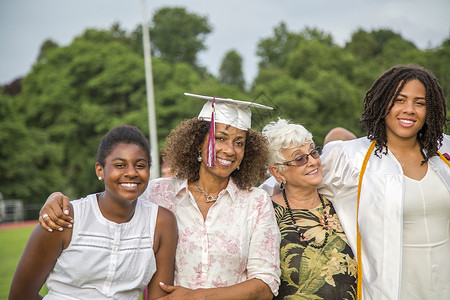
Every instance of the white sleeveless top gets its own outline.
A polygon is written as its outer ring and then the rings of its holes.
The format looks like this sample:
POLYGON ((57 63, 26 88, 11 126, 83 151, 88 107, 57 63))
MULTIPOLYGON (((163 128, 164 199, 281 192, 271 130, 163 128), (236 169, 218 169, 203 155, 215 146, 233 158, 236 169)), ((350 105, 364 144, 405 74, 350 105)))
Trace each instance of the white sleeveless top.
POLYGON ((133 217, 129 222, 120 224, 107 220, 102 214, 99 208, 96 195, 92 194, 84 198, 71 202, 74 209, 74 224, 71 241, 68 247, 63 250, 46 282, 49 291, 44 300, 93 299, 136 299, 148 284, 156 270, 156 264, 153 249, 153 242, 158 208, 156 204, 138 199, 133 217))
POLYGON ((403 262, 400 299, 411 300, 427 300, 450 299, 450 194, 443 181, 428 163, 428 172, 419 182, 405 176, 405 195, 403 215, 403 262))

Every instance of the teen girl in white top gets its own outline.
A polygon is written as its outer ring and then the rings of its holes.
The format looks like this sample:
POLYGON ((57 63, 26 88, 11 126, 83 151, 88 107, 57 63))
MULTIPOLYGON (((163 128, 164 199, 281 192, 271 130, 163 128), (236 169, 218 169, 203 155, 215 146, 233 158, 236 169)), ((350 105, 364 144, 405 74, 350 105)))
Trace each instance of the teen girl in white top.
MULTIPOLYGON (((71 203, 74 220, 73 229, 54 233, 45 230, 39 224, 34 230, 23 253, 12 282, 9 299, 41 299, 39 292, 46 279, 49 291, 44 299, 137 299, 144 289, 149 286, 149 297, 156 298, 166 294, 159 286, 160 281, 173 281, 174 261, 177 237, 175 218, 171 212, 147 201, 137 199, 144 192, 148 184, 150 163, 149 145, 142 133, 133 126, 122 125, 114 128, 102 139, 97 153, 96 174, 105 184, 105 191, 71 203)), ((50 215, 44 212, 40 219, 50 219, 50 215)))

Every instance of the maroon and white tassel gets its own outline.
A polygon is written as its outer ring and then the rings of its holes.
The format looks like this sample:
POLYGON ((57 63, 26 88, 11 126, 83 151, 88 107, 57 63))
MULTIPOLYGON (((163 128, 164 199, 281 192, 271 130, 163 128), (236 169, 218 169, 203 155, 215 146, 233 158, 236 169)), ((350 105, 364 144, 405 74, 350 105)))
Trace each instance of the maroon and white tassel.
POLYGON ((216 158, 215 147, 215 98, 214 96, 212 103, 212 109, 209 134, 207 149, 207 166, 210 167, 214 167, 216 158))

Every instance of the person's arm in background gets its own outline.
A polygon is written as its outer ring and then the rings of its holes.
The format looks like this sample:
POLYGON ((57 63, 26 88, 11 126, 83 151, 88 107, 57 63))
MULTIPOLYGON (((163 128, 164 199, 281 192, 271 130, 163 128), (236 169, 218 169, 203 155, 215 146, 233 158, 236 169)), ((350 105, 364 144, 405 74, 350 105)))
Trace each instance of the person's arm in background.
POLYGON ((281 192, 280 185, 279 181, 278 183, 274 176, 271 176, 265 180, 259 187, 260 188, 266 191, 269 195, 270 196, 272 196, 276 194, 281 192))

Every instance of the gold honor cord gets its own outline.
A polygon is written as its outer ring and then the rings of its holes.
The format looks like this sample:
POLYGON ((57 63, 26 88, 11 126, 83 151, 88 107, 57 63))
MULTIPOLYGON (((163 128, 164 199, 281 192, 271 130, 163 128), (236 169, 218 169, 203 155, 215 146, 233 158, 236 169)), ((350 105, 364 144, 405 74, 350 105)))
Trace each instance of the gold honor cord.
MULTIPOLYGON (((361 188, 363 176, 371 153, 373 150, 376 143, 375 139, 371 144, 365 156, 362 167, 360 173, 358 186, 357 203, 357 221, 356 219, 357 227, 357 268, 358 272, 357 277, 357 300, 362 300, 362 269, 361 246, 361 238, 359 230, 358 220, 359 210, 359 204, 361 188)), ((437 153, 442 160, 450 167, 449 161, 437 150, 437 153)))
POLYGON ((361 188, 363 176, 369 159, 370 155, 374 148, 376 143, 375 139, 371 144, 365 156, 362 167, 360 173, 358 186, 357 203, 357 216, 356 220, 357 228, 357 276, 357 300, 361 300, 362 286, 362 268, 361 247, 361 238, 359 230, 358 220, 359 210, 359 204, 361 188))
POLYGON ((442 160, 450 167, 450 164, 448 160, 438 151, 437 152, 437 153, 442 160))

